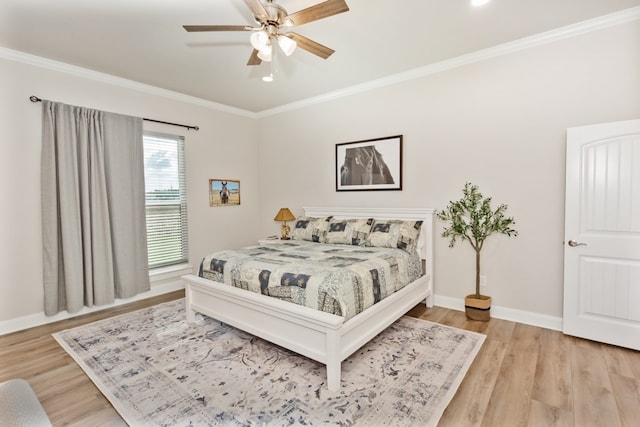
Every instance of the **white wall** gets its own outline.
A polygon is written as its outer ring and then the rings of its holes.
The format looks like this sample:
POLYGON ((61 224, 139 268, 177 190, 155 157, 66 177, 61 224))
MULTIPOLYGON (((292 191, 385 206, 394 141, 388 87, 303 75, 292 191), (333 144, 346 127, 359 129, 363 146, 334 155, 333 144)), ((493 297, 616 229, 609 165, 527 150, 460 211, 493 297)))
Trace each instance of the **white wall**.
POLYGON ((255 225, 258 211, 256 122, 253 118, 221 111, 191 102, 181 102, 180 97, 158 96, 150 91, 133 89, 129 86, 84 78, 75 73, 53 71, 45 60, 45 67, 32 65, 28 62, 0 59, 0 181, 2 185, 2 208, 0 212, 0 322, 15 319, 44 317, 43 310, 40 193, 41 105, 28 101, 30 94, 45 99, 125 114, 201 126, 199 131, 145 122, 145 129, 186 136, 186 153, 189 231, 191 263, 196 268, 202 255, 212 250, 253 243, 257 234, 255 225), (241 183, 242 206, 210 208, 208 204, 208 178, 224 178, 239 179, 241 183))
MULTIPOLYGON (((496 202, 509 204, 509 213, 515 217, 520 236, 516 239, 499 236, 489 238, 483 252, 483 272, 488 278, 488 291, 497 306, 558 318, 562 316, 565 142, 566 127, 640 118, 640 21, 629 23, 488 60, 442 73, 260 119, 260 200, 263 235, 278 233, 272 219, 280 206, 288 206, 297 215, 303 206, 399 206, 443 208, 449 200, 460 198, 464 182, 471 181, 496 202), (404 187, 402 191, 372 192, 335 192, 335 143, 404 134, 404 187)), ((445 239, 436 237, 436 294, 460 300, 474 289, 474 254, 467 244, 450 249, 445 239)), ((443 223, 437 222, 436 229, 441 231, 443 223)))

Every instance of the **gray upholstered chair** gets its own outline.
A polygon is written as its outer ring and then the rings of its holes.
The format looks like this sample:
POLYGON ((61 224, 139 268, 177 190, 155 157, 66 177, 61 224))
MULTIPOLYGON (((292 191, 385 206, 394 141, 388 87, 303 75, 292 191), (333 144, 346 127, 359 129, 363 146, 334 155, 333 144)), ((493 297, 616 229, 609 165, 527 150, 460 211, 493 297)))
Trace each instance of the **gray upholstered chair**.
POLYGON ((22 379, 13 379, 0 384, 0 426, 7 427, 51 427, 52 425, 40 402, 28 383, 22 379))

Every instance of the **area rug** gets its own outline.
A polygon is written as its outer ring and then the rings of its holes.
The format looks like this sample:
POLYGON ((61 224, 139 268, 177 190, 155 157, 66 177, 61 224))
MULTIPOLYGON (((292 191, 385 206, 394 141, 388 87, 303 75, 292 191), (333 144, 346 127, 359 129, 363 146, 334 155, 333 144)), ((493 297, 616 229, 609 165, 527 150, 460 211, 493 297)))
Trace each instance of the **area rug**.
POLYGON ((53 336, 82 368, 128 424, 135 426, 281 426, 299 425, 346 426, 428 426, 437 424, 485 339, 483 335, 404 316, 342 363, 342 382, 340 391, 331 392, 325 387, 326 373, 324 365, 279 347, 208 317, 198 315, 196 324, 190 325, 185 320, 184 300, 180 299, 57 333, 53 336))

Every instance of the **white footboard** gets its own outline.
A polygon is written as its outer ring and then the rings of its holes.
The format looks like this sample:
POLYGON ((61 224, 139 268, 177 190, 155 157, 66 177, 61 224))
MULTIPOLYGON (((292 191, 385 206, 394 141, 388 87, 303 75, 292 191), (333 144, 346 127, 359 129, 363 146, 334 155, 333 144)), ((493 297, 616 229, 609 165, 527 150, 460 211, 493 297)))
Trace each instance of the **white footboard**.
POLYGON ((195 322, 195 312, 199 312, 327 365, 327 385, 330 390, 339 391, 341 378, 341 362, 418 303, 426 300, 430 296, 429 277, 425 276, 392 295, 360 314, 345 322, 344 318, 266 296, 225 285, 193 275, 186 275, 181 278, 185 281, 187 321, 195 322))

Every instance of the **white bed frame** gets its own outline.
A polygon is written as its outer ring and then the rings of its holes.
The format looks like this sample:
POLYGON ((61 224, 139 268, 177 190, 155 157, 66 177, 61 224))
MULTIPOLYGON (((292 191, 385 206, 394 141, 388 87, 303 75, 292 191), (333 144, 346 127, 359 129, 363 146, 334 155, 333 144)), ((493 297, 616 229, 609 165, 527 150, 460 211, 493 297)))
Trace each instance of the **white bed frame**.
POLYGON ((424 300, 428 307, 432 307, 434 294, 433 265, 433 220, 434 210, 426 208, 330 208, 304 207, 305 215, 316 217, 333 215, 337 219, 356 218, 423 220, 418 249, 425 266, 425 275, 370 308, 346 321, 343 317, 330 314, 256 293, 250 292, 193 275, 181 276, 185 283, 187 320, 192 324, 195 320, 195 313, 199 312, 317 361, 326 365, 328 389, 334 391, 339 390, 341 379, 341 362, 420 302, 424 300))

